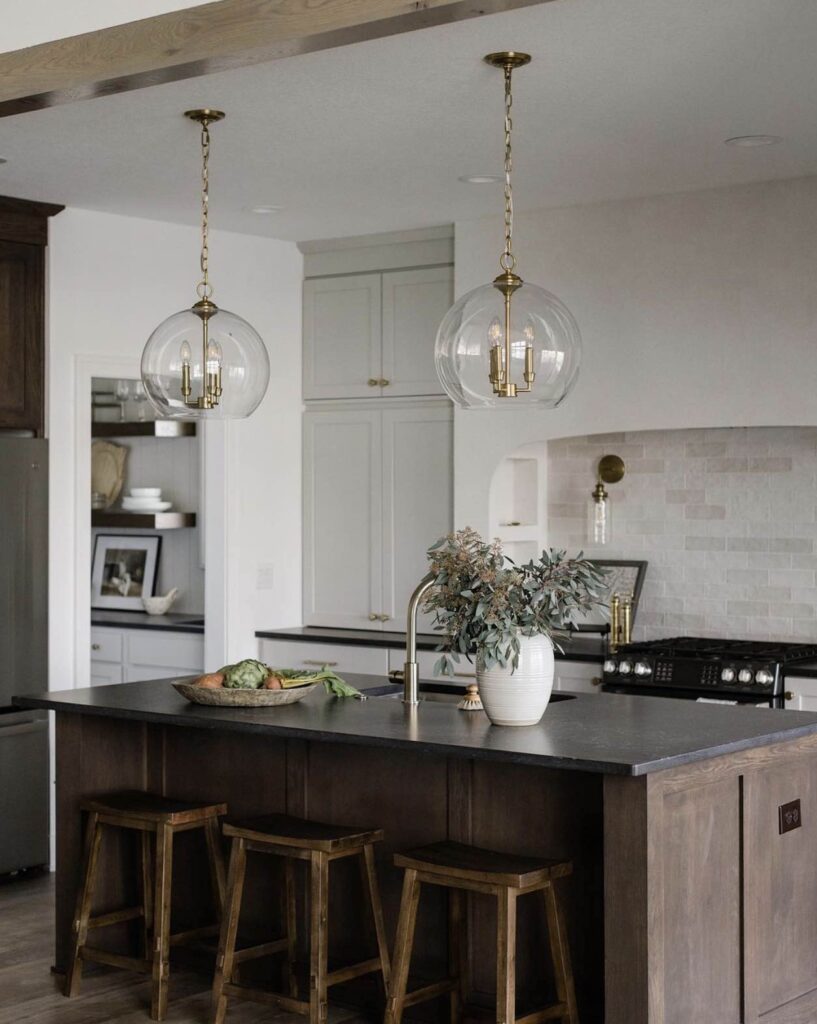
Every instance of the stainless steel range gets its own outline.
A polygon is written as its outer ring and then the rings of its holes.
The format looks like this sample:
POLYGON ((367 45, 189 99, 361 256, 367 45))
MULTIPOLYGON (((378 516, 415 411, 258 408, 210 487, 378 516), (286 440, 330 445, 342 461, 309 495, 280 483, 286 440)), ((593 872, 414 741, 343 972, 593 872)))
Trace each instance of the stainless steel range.
POLYGON ((806 644, 729 640, 689 637, 679 637, 626 645, 607 657, 604 662, 602 689, 607 692, 648 695, 700 700, 704 699, 781 708, 785 706, 783 666, 793 662, 817 660, 817 645, 806 644))

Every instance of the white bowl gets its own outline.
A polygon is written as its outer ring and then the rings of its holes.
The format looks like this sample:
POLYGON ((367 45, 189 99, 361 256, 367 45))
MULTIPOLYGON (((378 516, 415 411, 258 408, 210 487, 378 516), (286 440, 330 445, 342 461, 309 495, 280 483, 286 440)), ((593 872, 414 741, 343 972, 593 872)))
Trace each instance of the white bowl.
POLYGON ((172 507, 172 502, 168 501, 156 501, 156 499, 145 500, 134 503, 129 503, 128 499, 124 499, 122 505, 122 510, 140 513, 155 513, 167 511, 172 507))
POLYGON ((130 489, 130 496, 134 498, 143 498, 160 499, 161 497, 162 489, 153 487, 139 487, 130 489))

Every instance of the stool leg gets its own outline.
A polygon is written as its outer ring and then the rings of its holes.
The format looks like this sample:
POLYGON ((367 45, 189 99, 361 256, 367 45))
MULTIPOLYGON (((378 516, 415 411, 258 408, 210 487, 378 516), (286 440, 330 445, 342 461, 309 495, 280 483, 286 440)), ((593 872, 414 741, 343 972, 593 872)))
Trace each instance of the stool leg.
POLYGON ((283 985, 291 998, 297 998, 298 992, 297 981, 294 968, 296 958, 297 936, 297 917, 295 875, 295 866, 292 858, 286 857, 284 863, 284 919, 288 943, 286 960, 284 964, 283 975, 283 985))
POLYGON ((217 818, 208 818, 204 825, 214 902, 216 907, 217 921, 221 920, 224 908, 225 890, 225 872, 220 830, 217 818))
POLYGON ((515 1016, 516 903, 517 893, 509 888, 501 888, 497 895, 498 910, 497 929, 497 1001, 496 1016, 497 1024, 514 1024, 515 1016))
POLYGON ((310 1024, 326 1024, 328 1011, 327 998, 328 952, 328 859, 325 853, 317 851, 311 853, 310 876, 310 969, 309 1020, 310 1024))
POLYGON ((151 958, 151 939, 153 927, 153 884, 150 843, 151 835, 146 831, 141 831, 139 835, 140 843, 140 892, 142 904, 143 921, 142 938, 142 954, 146 960, 151 958))
POLYGON ((553 884, 549 883, 543 891, 548 926, 550 947, 553 961, 558 1000, 566 1007, 563 1019, 568 1024, 579 1024, 568 940, 562 908, 554 889, 553 884))
POLYGON ((65 982, 64 994, 69 997, 78 995, 80 986, 82 969, 81 950, 86 941, 95 885, 102 830, 97 813, 90 813, 86 825, 83 859, 82 877, 78 894, 74 918, 72 924, 73 935, 71 947, 71 959, 65 982))
POLYGON ((407 869, 404 876, 403 888, 394 951, 394 960, 384 1020, 384 1024, 401 1024, 408 979, 420 890, 420 884, 417 879, 417 870, 407 869))
POLYGON ((468 972, 467 951, 466 892, 452 888, 448 890, 449 908, 449 976, 457 981, 457 988, 452 991, 450 997, 450 1016, 451 1024, 459 1024, 467 999, 468 972))
POLYGON ((233 838, 226 887, 225 906, 221 926, 212 997, 212 1024, 223 1024, 227 1006, 227 998, 223 991, 224 985, 232 980, 236 939, 240 913, 246 864, 246 854, 245 841, 240 838, 233 838))
POLYGON ((373 844, 367 844, 363 849, 361 859, 364 881, 364 887, 367 888, 374 924, 384 988, 388 996, 390 977, 390 964, 383 912, 378 883, 373 844))
POLYGON ((170 825, 161 825, 157 828, 156 839, 154 917, 151 1007, 150 1016, 154 1021, 161 1021, 166 1017, 168 999, 171 903, 173 831, 170 825))

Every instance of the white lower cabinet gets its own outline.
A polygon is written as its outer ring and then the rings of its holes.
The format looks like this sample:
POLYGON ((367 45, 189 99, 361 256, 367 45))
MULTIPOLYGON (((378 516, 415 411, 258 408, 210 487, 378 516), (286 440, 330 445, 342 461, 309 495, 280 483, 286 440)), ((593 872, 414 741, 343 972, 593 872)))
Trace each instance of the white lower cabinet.
POLYGON ((91 686, 103 685, 201 673, 204 669, 204 636, 200 634, 166 631, 118 629, 106 627, 93 627, 91 633, 91 686))
POLYGON ((602 663, 594 663, 557 659, 555 668, 554 689, 584 693, 599 693, 602 674, 602 663))
POLYGON ((259 646, 259 659, 273 668, 288 668, 310 670, 317 670, 326 665, 342 676, 346 672, 387 677, 389 666, 389 651, 383 648, 342 644, 310 643, 272 639, 261 639, 259 646))
POLYGON ((787 698, 785 704, 786 710, 795 710, 817 712, 817 678, 785 677, 784 685, 787 698))

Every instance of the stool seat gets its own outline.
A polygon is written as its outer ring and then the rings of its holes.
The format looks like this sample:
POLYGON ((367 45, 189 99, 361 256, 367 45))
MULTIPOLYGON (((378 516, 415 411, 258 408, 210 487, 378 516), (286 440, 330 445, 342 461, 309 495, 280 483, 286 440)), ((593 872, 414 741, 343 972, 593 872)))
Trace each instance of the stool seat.
POLYGON ((358 848, 371 843, 381 841, 383 837, 383 829, 369 829, 323 823, 282 814, 272 814, 246 819, 227 819, 222 830, 226 836, 281 846, 289 846, 303 850, 333 853, 345 849, 358 848))
POLYGON ((395 854, 395 864, 400 867, 415 869, 425 875, 437 875, 446 879, 453 877, 472 882, 522 889, 532 886, 539 887, 552 879, 567 876, 572 872, 572 863, 501 853, 455 842, 444 841, 395 854))
POLYGON ((94 798, 84 799, 80 805, 82 810, 105 816, 120 816, 155 824, 166 824, 175 826, 201 822, 208 818, 216 818, 227 813, 226 803, 206 803, 180 800, 143 791, 121 791, 94 798))

